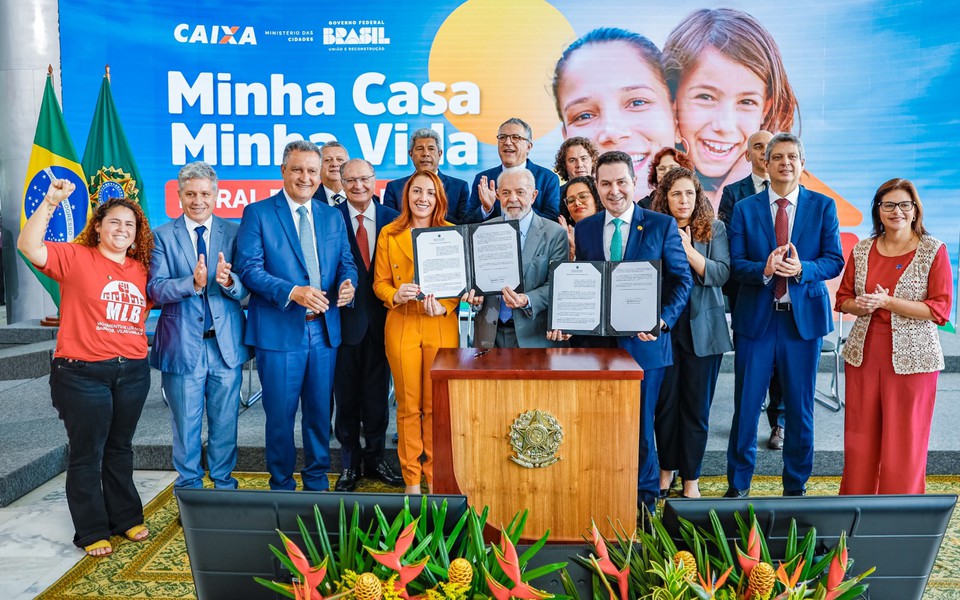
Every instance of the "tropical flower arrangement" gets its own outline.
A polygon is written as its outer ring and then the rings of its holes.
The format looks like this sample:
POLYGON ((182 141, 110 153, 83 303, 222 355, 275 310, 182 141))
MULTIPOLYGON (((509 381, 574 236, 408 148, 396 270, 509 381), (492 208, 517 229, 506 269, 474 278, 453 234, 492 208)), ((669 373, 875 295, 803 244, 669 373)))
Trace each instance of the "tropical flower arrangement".
MULTIPOLYGON (((356 503, 350 516, 341 501, 335 546, 318 508, 313 511, 318 540, 314 541, 303 518, 297 520, 305 551, 280 531, 283 551, 271 545, 271 551, 292 575, 290 583, 255 578, 259 583, 293 600, 394 600, 418 598, 427 600, 528 599, 560 598, 582 600, 563 562, 527 569, 529 561, 545 546, 549 532, 519 555, 516 545, 522 536, 527 512, 519 513, 502 531, 500 546, 483 542, 488 511, 467 510, 446 533, 447 503, 429 504, 426 495, 421 500, 419 517, 414 517, 407 499, 404 509, 391 523, 377 506, 374 521, 366 530, 359 526, 360 510, 356 503), (558 571, 566 594, 555 596, 535 587, 531 581, 558 571)), ((680 527, 685 548, 679 548, 656 516, 649 518, 650 528, 627 533, 622 527, 615 528, 615 540, 605 540, 593 525, 587 555, 572 558, 594 572, 591 597, 630 600, 852 600, 868 589, 863 581, 874 569, 847 579, 851 564, 843 533, 834 548, 818 556, 816 531, 812 529, 799 539, 795 520, 791 522, 784 559, 774 564, 751 505, 746 519, 735 514, 740 539, 731 546, 715 512, 711 512, 711 528, 698 528, 681 518, 680 527)))
MULTIPOLYGON (((817 533, 813 528, 799 540, 796 520, 791 520, 784 559, 774 564, 751 504, 747 520, 735 513, 740 540, 731 547, 718 517, 714 511, 710 511, 711 529, 697 528, 690 522, 680 519, 681 536, 687 549, 678 548, 658 518, 651 516, 649 531, 638 530, 628 537, 622 528, 617 528, 615 544, 605 540, 593 525, 591 542, 594 551, 589 557, 576 559, 603 578, 594 582, 593 598, 672 600, 797 600, 809 598, 816 600, 849 600, 860 597, 869 586, 862 581, 875 569, 870 569, 852 578, 846 577, 852 564, 848 554, 845 534, 841 533, 838 544, 824 554, 817 555, 817 533)), ((573 598, 580 598, 569 585, 567 590, 573 598)))

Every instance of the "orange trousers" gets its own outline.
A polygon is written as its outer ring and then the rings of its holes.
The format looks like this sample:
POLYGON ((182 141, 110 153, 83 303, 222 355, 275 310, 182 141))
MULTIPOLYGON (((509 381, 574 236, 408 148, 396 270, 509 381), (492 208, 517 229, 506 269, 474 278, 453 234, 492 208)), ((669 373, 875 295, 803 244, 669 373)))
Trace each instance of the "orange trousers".
POLYGON ((420 303, 412 302, 392 308, 387 315, 385 331, 386 354, 394 379, 397 407, 398 453, 405 485, 420 485, 422 474, 430 485, 433 481, 433 425, 432 382, 430 376, 430 369, 439 349, 457 347, 459 342, 459 322, 456 309, 441 317, 430 317, 423 313, 420 303), (426 460, 421 464, 421 458, 424 454, 426 460))
POLYGON ((889 325, 874 322, 869 325, 864 345, 863 360, 860 368, 845 364, 846 398, 844 435, 844 464, 840 495, 924 494, 928 447, 939 372, 900 375, 894 372, 892 361, 892 334, 889 325))

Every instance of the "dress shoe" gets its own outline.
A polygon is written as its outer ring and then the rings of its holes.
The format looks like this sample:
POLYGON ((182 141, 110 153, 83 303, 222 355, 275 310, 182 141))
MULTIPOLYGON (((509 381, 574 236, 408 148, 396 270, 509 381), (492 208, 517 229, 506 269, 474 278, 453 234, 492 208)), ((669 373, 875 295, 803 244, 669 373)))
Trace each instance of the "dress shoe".
POLYGON ((776 426, 772 428, 769 439, 767 443, 767 447, 772 450, 782 450, 784 442, 784 427, 776 426))
POLYGON ((785 497, 802 497, 807 495, 805 490, 796 490, 790 491, 784 490, 782 495, 785 497))
POLYGON ((673 471, 672 477, 670 482, 667 488, 661 488, 659 494, 660 500, 665 499, 668 497, 671 490, 674 486, 677 480, 678 475, 677 471, 673 471))
POLYGON ((392 468, 384 459, 380 459, 374 466, 368 467, 365 471, 365 476, 369 478, 374 478, 390 486, 399 486, 404 485, 403 477, 392 468))
POLYGON ((732 487, 728 487, 727 491, 723 495, 724 498, 745 498, 749 496, 749 488, 741 490, 732 487))
POLYGON ((349 468, 344 468, 341 473, 335 484, 335 491, 340 492, 351 492, 355 491, 360 478, 360 474, 358 470, 349 468))

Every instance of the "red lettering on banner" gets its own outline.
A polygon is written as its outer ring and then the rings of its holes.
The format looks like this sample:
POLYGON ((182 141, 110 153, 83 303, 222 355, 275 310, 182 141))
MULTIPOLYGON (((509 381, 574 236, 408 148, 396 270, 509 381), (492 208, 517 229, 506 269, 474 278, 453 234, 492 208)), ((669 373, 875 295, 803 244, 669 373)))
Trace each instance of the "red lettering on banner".
MULTIPOLYGON (((241 219, 245 206, 268 198, 279 192, 282 187, 282 180, 218 180, 218 195, 214 211, 218 217, 233 219, 241 219)), ((178 218, 182 213, 178 192, 178 180, 168 180, 165 185, 165 211, 168 217, 172 219, 178 218)), ((379 180, 375 186, 376 192, 382 200, 386 184, 390 180, 379 180)))

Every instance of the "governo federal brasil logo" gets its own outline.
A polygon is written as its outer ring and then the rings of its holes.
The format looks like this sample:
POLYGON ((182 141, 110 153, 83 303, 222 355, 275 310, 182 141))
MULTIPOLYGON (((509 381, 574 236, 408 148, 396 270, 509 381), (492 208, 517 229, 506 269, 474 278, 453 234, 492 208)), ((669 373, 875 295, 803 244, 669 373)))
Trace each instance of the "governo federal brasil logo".
POLYGON ((192 24, 180 23, 174 29, 173 34, 176 42, 184 43, 247 45, 257 45, 256 34, 252 26, 221 25, 192 24))

